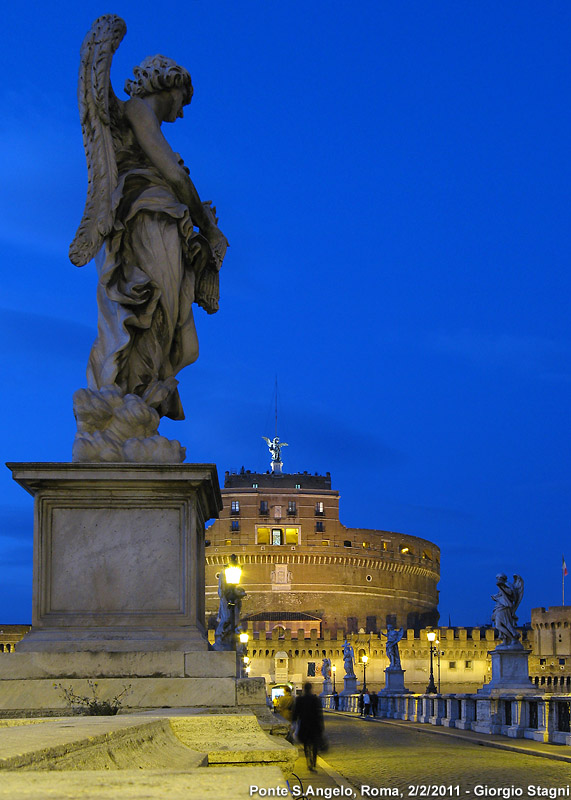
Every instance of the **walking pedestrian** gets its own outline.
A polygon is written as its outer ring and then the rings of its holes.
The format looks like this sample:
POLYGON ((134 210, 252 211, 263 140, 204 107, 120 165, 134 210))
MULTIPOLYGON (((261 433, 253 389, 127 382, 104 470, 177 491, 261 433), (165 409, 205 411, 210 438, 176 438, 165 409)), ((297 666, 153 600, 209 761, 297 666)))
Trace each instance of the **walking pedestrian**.
POLYGON ((298 723, 297 730, 297 738, 303 745, 308 768, 313 772, 317 771, 315 767, 318 747, 322 743, 324 727, 321 699, 313 694, 311 683, 307 682, 304 686, 303 694, 296 698, 292 718, 293 723, 298 723))
POLYGON ((359 715, 363 717, 364 708, 364 704, 363 697, 364 695, 362 691, 361 691, 358 697, 358 707, 359 715))
POLYGON ((364 714, 365 718, 369 716, 371 709, 371 698, 368 690, 365 690, 363 696, 364 714))
POLYGON ((371 702, 372 716, 375 717, 377 716, 378 706, 378 699, 379 701, 378 695, 376 691, 371 692, 371 702))
POLYGON ((339 710, 339 695, 337 691, 334 691, 333 696, 334 708, 335 712, 339 710))

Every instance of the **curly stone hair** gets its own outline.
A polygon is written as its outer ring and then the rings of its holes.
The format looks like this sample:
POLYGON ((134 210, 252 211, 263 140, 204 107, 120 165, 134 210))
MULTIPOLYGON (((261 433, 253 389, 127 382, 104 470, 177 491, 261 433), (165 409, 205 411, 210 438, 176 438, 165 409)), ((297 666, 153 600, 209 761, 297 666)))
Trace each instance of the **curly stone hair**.
POLYGON ((125 84, 125 92, 131 97, 144 97, 158 92, 171 90, 176 88, 184 90, 184 103, 188 105, 193 95, 193 89, 190 75, 187 70, 180 66, 174 61, 161 55, 156 55, 145 59, 133 69, 134 79, 128 79, 125 84))

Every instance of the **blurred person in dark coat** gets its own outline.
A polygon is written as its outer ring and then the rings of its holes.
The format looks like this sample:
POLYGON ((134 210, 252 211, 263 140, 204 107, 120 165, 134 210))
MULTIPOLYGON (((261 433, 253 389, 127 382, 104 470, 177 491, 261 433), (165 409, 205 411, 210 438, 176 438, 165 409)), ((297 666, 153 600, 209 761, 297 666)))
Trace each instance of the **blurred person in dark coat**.
POLYGON ((323 740, 324 723, 323 718, 321 699, 312 693, 312 685, 308 681, 304 686, 304 691, 302 695, 296 698, 292 720, 295 725, 297 721, 297 738, 304 746, 304 751, 309 770, 314 772, 318 748, 323 740))

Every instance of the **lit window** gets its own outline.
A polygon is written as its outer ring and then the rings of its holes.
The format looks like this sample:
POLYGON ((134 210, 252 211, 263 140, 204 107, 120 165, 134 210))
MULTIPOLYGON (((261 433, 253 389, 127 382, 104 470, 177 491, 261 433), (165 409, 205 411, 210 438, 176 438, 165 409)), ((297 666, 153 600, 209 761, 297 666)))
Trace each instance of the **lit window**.
POLYGON ((282 539, 283 533, 281 528, 272 528, 271 535, 272 533, 272 539, 271 541, 272 545, 282 545, 282 539))
POLYGON ((288 506, 287 511, 288 515, 294 515, 297 513, 296 502, 294 501, 288 501, 288 506))
POLYGON ((301 484, 295 484, 295 488, 297 489, 301 489, 301 484))
POLYGON ((234 499, 231 503, 231 513, 234 514, 239 514, 240 512, 240 505, 239 501, 235 500, 234 499))
POLYGON ((381 550, 386 551, 388 548, 388 544, 386 541, 382 541, 384 542, 381 542, 381 550))
POLYGON ((362 542, 362 547, 365 549, 370 549, 371 545, 370 542, 366 541, 362 542))
POLYGON ((411 554, 411 551, 409 547, 407 546, 401 546, 400 549, 400 553, 403 554, 411 554))
POLYGON ((252 488, 256 489, 259 488, 257 482, 253 482, 255 483, 252 483, 252 488))
POLYGON ((431 561, 432 560, 432 556, 430 552, 426 550, 422 552, 422 559, 431 561))
POLYGON ((315 514, 318 515, 323 515, 324 513, 324 504, 322 501, 318 501, 315 506, 315 514))
POLYGON ((228 546, 230 546, 232 544, 232 540, 230 539, 226 539, 225 541, 225 545, 228 546))
POLYGON ((266 527, 259 527, 257 530, 257 544, 270 544, 270 529, 266 527))
POLYGON ((324 538, 321 543, 322 546, 329 546, 330 544, 330 540, 325 540, 324 538))
POLYGON ((234 533, 234 531, 239 531, 240 529, 240 524, 239 520, 232 520, 231 523, 231 529, 234 533))
POLYGON ((286 544, 294 545, 298 545, 299 535, 299 528, 286 528, 285 534, 286 538, 286 544))

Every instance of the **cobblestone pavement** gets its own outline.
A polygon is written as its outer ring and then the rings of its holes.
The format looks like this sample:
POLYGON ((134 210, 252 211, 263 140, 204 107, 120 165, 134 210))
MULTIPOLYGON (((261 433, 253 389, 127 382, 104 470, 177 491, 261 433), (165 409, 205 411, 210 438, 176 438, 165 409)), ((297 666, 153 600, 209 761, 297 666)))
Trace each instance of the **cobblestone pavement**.
POLYGON ((324 756, 326 764, 350 782, 357 798, 371 796, 391 797, 389 792, 378 793, 379 788, 395 790, 397 797, 481 797, 496 797, 508 799, 514 797, 571 797, 571 764, 530 755, 491 748, 428 731, 409 729, 386 722, 333 715, 326 715, 326 733, 331 748, 324 756), (452 787, 433 790, 426 792, 409 787, 452 787), (567 792, 556 795, 552 791, 560 786, 567 792), (479 793, 474 787, 488 787, 486 793, 479 793), (528 786, 541 787, 542 791, 530 792, 528 786))

